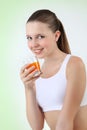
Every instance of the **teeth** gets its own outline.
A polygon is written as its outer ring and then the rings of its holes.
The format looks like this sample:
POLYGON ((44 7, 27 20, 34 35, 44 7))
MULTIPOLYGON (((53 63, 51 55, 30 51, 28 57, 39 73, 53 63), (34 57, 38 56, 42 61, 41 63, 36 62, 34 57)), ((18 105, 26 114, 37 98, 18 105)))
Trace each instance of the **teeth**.
POLYGON ((36 49, 38 50, 34 50, 34 52, 38 53, 39 52, 43 49, 36 49))

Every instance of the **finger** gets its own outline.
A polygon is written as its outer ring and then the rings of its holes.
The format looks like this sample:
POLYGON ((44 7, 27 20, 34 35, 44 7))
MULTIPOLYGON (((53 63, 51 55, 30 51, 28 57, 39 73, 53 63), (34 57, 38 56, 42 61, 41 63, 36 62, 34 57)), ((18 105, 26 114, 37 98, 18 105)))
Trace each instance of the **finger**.
POLYGON ((30 74, 35 70, 35 66, 33 66, 27 69, 25 67, 24 73, 24 77, 25 77, 30 74))
POLYGON ((29 72, 27 70, 29 69, 30 71, 36 67, 34 66, 33 66, 29 68, 28 68, 26 67, 30 65, 29 64, 25 64, 21 69, 20 71, 20 75, 24 73, 25 71, 25 74, 29 72))
POLYGON ((27 66, 27 64, 26 64, 21 68, 20 73, 23 73, 25 70, 27 66))
POLYGON ((39 69, 34 69, 34 71, 31 71, 33 72, 28 75, 32 78, 33 76, 33 78, 37 78, 41 76, 42 72, 40 71, 37 70, 39 69))
POLYGON ((38 76, 34 76, 32 77, 28 76, 23 79, 23 81, 27 84, 31 83, 29 82, 34 82, 36 80, 41 76, 39 74, 38 76))
POLYGON ((32 78, 38 73, 38 70, 37 69, 33 69, 35 70, 33 71, 26 76, 31 79, 32 78))
MULTIPOLYGON (((21 73, 21 78, 23 82, 29 81, 33 79, 34 76, 37 72, 37 70, 34 70, 31 74, 30 72, 32 71, 29 71, 33 69, 28 69, 30 70, 26 70, 22 75, 21 73)), ((31 68, 33 68, 32 66, 31 68)))
MULTIPOLYGON (((31 74, 31 78, 29 74, 27 77, 26 77, 22 79, 23 82, 25 82, 23 83, 27 85, 33 83, 31 82, 35 82, 35 80, 37 80, 40 76, 42 73, 41 73, 37 76, 33 76, 33 78, 31 74)), ((36 73, 37 69, 34 73, 33 71, 33 74, 36 73)))

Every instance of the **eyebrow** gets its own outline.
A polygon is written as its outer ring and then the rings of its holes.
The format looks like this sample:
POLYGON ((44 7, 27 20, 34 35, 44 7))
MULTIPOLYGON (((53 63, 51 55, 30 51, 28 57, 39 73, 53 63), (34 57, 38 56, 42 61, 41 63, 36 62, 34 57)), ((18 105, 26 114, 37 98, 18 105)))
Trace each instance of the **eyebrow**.
MULTIPOLYGON (((33 35, 36 37, 40 35, 45 35, 43 34, 35 34, 37 35, 33 35)), ((27 33, 26 37, 29 37, 27 36, 32 37, 32 35, 28 35, 27 33)))

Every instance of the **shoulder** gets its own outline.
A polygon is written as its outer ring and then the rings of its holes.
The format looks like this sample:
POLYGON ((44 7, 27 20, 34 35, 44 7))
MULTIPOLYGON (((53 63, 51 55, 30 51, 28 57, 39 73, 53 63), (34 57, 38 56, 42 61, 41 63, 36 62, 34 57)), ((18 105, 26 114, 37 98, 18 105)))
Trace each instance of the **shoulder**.
POLYGON ((83 61, 81 57, 75 56, 71 56, 70 61, 69 59, 68 68, 69 66, 73 67, 78 68, 76 67, 81 67, 81 68, 85 66, 83 61))
POLYGON ((69 61, 67 65, 67 74, 72 75, 70 74, 75 74, 76 75, 81 73, 79 72, 83 73, 81 72, 85 72, 85 65, 82 59, 83 58, 81 58, 77 56, 71 56, 69 61))

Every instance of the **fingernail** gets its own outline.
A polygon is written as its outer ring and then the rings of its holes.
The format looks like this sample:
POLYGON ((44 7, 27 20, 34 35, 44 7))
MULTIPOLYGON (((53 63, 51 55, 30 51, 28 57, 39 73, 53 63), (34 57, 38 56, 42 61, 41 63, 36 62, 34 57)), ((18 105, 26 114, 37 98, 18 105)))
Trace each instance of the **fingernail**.
POLYGON ((26 72, 27 70, 28 69, 23 70, 26 72))

